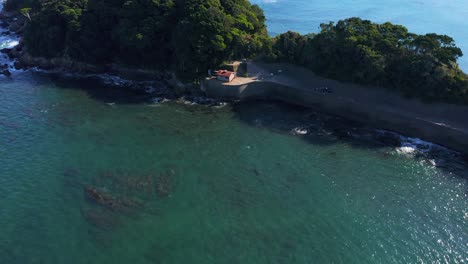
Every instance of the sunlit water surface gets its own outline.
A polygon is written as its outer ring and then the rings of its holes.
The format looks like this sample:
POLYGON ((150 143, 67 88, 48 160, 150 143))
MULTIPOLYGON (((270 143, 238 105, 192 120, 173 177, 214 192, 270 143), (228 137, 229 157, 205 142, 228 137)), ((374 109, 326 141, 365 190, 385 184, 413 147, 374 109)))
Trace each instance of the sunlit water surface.
POLYGON ((190 105, 173 102, 154 104, 144 95, 115 88, 105 88, 94 83, 57 80, 38 74, 27 72, 0 79, 0 263, 319 263, 462 263, 467 261, 467 207, 467 168, 457 154, 439 148, 426 155, 410 147, 396 148, 361 139, 366 136, 347 137, 338 131, 357 131, 351 127, 335 128, 341 121, 304 109, 269 103, 247 104, 219 107, 190 105), (85 186, 91 186, 120 203, 132 201, 128 207, 120 208, 97 203, 85 195, 85 186))
MULTIPOLYGON (((17 264, 42 263, 144 263, 450 263, 468 263, 468 196, 468 168, 459 154, 417 140, 402 138, 402 144, 395 144, 394 139, 386 140, 391 146, 374 139, 380 132, 305 109, 271 103, 207 106, 191 105, 186 102, 153 103, 155 99, 143 93, 101 85, 96 80, 74 81, 31 72, 16 72, 10 77, 0 77, 0 263, 17 264), (90 195, 94 189, 98 195, 90 195)), ((361 14, 382 14, 381 21, 391 16, 389 11, 352 13, 357 7, 343 8, 329 3, 330 10, 342 10, 326 14, 315 9, 313 4, 280 0, 276 3, 264 4, 272 30, 283 31, 289 27, 306 32, 326 20, 361 14), (289 23, 297 18, 304 23, 289 23), (305 16, 307 9, 316 12, 305 16)), ((13 35, 0 38, 0 47, 11 47, 18 40, 13 35)), ((11 63, 4 57, 2 63, 11 63)))

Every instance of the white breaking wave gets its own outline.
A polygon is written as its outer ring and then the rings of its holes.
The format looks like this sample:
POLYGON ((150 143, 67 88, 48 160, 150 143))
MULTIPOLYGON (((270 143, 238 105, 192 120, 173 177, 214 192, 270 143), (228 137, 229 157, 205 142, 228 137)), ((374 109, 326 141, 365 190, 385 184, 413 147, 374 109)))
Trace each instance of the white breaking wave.
POLYGON ((394 132, 383 130, 377 130, 378 133, 386 134, 390 134, 397 138, 399 138, 401 143, 399 147, 395 147, 397 152, 403 154, 426 153, 427 153, 433 150, 437 150, 452 151, 437 144, 433 143, 417 138, 407 137, 394 132))
POLYGON ((19 40, 13 37, 9 36, 6 38, 4 37, 0 38, 0 49, 8 48, 9 49, 13 48, 18 45, 19 45, 19 40))
MULTIPOLYGON (((12 49, 18 45, 19 45, 20 41, 20 37, 19 36, 15 34, 10 32, 7 28, 0 27, 0 50, 7 49, 12 49)), ((16 72, 20 70, 16 70, 14 66, 15 60, 10 59, 7 54, 1 54, 0 57, 0 65, 4 65, 7 67, 3 67, 2 70, 7 70, 11 72, 16 72)), ((6 1, 2 0, 4 1, 0 1, 0 13, 3 8, 3 3, 6 1)))
POLYGON ((446 166, 447 162, 455 158, 459 158, 459 153, 455 151, 440 145, 423 140, 418 138, 408 137, 393 132, 382 130, 377 130, 378 133, 382 133, 391 134, 400 140, 400 146, 395 147, 394 150, 397 154, 405 156, 411 158, 422 158, 422 162, 431 166, 432 167, 446 166))
POLYGON ((295 128, 291 130, 291 134, 296 135, 305 135, 309 133, 309 132, 306 128, 298 127, 296 128, 295 128))
POLYGON ((398 153, 405 154, 412 154, 416 152, 417 150, 417 148, 412 146, 401 146, 403 147, 399 147, 396 149, 398 153))
POLYGON ((397 152, 407 154, 411 154, 416 152, 423 153, 427 153, 432 150, 435 149, 444 149, 448 151, 449 150, 439 145, 416 138, 407 137, 400 135, 400 139, 402 143, 401 145, 402 146, 397 148, 397 152))

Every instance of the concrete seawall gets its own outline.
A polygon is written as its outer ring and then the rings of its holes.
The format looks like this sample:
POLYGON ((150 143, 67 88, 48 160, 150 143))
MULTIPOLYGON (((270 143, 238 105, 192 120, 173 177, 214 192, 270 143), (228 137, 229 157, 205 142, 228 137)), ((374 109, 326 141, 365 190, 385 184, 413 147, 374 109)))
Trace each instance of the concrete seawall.
POLYGON ((212 79, 202 82, 202 88, 208 96, 216 98, 243 100, 277 100, 289 103, 313 108, 323 112, 366 123, 377 128, 394 131, 407 136, 416 137, 468 154, 468 107, 464 106, 438 103, 427 104, 415 99, 404 98, 396 93, 379 87, 366 87, 343 83, 318 77, 311 72, 291 65, 271 64, 260 65, 250 63, 249 68, 249 74, 252 78, 239 78, 235 83, 223 83, 212 79))

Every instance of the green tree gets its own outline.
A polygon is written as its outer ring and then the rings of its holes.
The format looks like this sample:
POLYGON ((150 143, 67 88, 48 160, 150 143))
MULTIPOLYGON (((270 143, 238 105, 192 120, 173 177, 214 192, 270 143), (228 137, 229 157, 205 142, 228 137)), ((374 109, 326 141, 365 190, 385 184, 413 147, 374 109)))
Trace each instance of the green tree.
POLYGON ((205 73, 208 68, 213 68, 228 60, 252 57, 271 47, 265 24, 265 16, 260 8, 245 0, 79 0, 30 0, 32 17, 25 35, 25 44, 28 51, 34 56, 55 57, 68 57, 76 60, 99 64, 119 63, 143 67, 173 68, 190 75, 205 73))
POLYGON ((459 57, 463 56, 462 52, 455 44, 453 39, 445 35, 430 34, 420 35, 410 33, 405 27, 388 23, 379 24, 357 18, 350 18, 333 23, 322 24, 320 34, 305 36, 292 32, 282 34, 274 39, 273 56, 277 60, 290 62, 308 67, 320 74, 335 79, 365 84, 377 85, 399 90, 406 95, 419 97, 432 100, 442 100, 456 102, 468 102, 468 78, 459 68, 456 62, 459 57))

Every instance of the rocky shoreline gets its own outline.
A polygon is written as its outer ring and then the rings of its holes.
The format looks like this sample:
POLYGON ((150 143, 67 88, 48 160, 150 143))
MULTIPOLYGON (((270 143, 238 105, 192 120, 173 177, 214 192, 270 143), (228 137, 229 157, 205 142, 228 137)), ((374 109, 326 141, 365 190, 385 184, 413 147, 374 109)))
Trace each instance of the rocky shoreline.
POLYGON ((288 64, 263 64, 256 62, 249 62, 248 67, 249 78, 242 78, 231 83, 222 83, 215 80, 207 79, 202 84, 203 88, 207 95, 216 98, 229 98, 243 101, 250 100, 274 100, 307 107, 329 114, 364 123, 373 127, 395 132, 411 137, 418 138, 444 146, 468 155, 468 147, 467 106, 442 103, 426 103, 414 98, 406 98, 392 91, 378 87, 369 87, 335 81, 317 76, 309 70, 288 64))
MULTIPOLYGON (((10 69, 13 68, 17 70, 36 69, 42 71, 80 79, 93 78, 97 78, 107 85, 128 88, 136 90, 140 90, 153 96, 155 102, 179 99, 184 102, 207 105, 219 105, 227 99, 222 96, 214 96, 207 93, 210 97, 206 97, 206 92, 200 84, 195 82, 189 83, 184 83, 178 79, 174 72, 145 69, 132 68, 120 65, 94 65, 86 63, 74 61, 67 58, 50 58, 52 59, 31 56, 25 49, 20 37, 24 29, 26 19, 20 15, 2 11, 0 14, 0 26, 7 30, 0 34, 6 36, 10 35, 18 37, 20 43, 12 48, 5 48, 0 51, 7 55, 14 63, 11 65, 5 64, 0 66, 0 74, 7 76, 11 75, 10 69)), ((398 139, 394 136, 388 136, 391 134, 384 134, 383 139, 384 143, 391 145, 401 145, 398 139)), ((456 147, 452 144, 444 144, 446 140, 436 140, 435 142, 442 144, 462 152, 466 155, 466 151, 456 147)), ((284 101, 288 103, 304 105, 304 104, 282 98, 272 98, 276 100, 284 101)), ((376 126, 386 129, 402 132, 393 126, 389 127, 385 126, 376 126)), ((341 115, 333 111, 328 111, 324 109, 325 113, 341 115)), ((236 101, 241 98, 230 98, 229 101, 236 101)), ((353 116, 346 116, 352 120, 357 119, 353 116)), ((415 133, 411 133, 410 136, 415 136, 415 133)))

